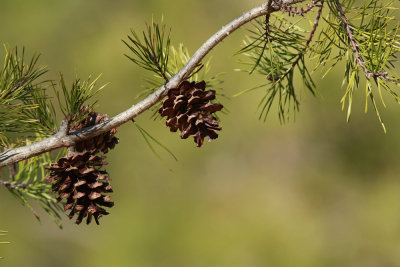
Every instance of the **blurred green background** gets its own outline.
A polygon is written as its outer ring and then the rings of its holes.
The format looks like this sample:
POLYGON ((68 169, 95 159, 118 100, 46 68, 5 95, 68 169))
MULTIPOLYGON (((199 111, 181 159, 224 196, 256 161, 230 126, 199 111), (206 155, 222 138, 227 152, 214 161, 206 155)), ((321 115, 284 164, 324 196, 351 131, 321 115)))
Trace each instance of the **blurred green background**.
MULTIPOLYGON (((338 68, 322 81, 317 78, 320 95, 318 99, 303 91, 301 110, 295 122, 281 126, 274 111, 266 124, 257 120, 256 106, 262 94, 262 90, 223 102, 231 112, 221 116, 223 129, 219 139, 198 150, 192 139, 182 140, 162 123, 150 120, 151 112, 147 112, 136 119, 140 124, 175 152, 180 161, 176 163, 162 152, 163 159, 174 172, 170 171, 155 158, 134 126, 128 123, 119 129, 120 144, 109 155, 107 169, 113 178, 115 207, 111 209, 111 215, 102 218, 100 226, 75 225, 65 217, 62 231, 42 212, 42 224, 38 223, 28 209, 21 206, 4 188, 0 188, 0 228, 8 230, 10 245, 0 245, 0 255, 5 257, 0 266, 20 267, 117 266, 302 266, 400 266, 400 139, 399 108, 388 98, 388 108, 381 110, 389 132, 384 134, 373 111, 364 115, 364 91, 359 89, 351 123, 347 124, 339 102, 344 91, 341 87, 342 68, 338 68)), ((99 111, 113 116, 135 103, 135 97, 143 88, 145 74, 122 55, 129 52, 121 42, 132 28, 143 30, 144 22, 164 15, 166 23, 172 26, 172 41, 176 46, 183 41, 191 53, 204 41, 224 24, 263 1, 215 0, 146 0, 72 0, 66 1, 44 0, 0 0, 0 42, 27 48, 28 54, 42 52, 41 63, 49 66, 48 78, 56 79, 60 71, 70 81, 77 75, 82 78, 103 73, 102 83, 110 82, 99 98, 99 111)), ((230 96, 244 89, 260 84, 262 79, 231 71, 239 66, 232 54, 238 50, 245 30, 234 34, 213 52, 213 73, 225 71, 224 92, 230 96)))

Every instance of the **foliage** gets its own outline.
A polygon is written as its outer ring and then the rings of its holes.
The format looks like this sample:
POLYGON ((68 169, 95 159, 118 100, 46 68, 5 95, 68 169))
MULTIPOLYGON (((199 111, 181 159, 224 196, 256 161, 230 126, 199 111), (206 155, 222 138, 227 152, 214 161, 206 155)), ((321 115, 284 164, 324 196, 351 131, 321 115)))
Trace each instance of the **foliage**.
POLYGON ((375 98, 376 90, 379 95, 383 106, 385 106, 382 91, 385 90, 400 104, 400 99, 394 88, 395 87, 399 88, 399 77, 394 73, 395 65, 400 49, 400 44, 399 23, 394 23, 395 18, 393 13, 398 10, 393 6, 393 1, 376 1, 370 0, 364 2, 363 6, 357 6, 353 5, 352 1, 345 1, 344 5, 347 5, 346 16, 352 19, 348 19, 348 28, 339 1, 328 1, 327 3, 331 12, 325 19, 327 26, 321 33, 316 49, 319 64, 325 64, 326 62, 333 61, 329 70, 340 61, 345 61, 345 78, 343 82, 347 85, 344 96, 341 101, 343 109, 347 105, 347 120, 350 120, 354 92, 359 87, 363 77, 365 80, 365 110, 367 113, 368 105, 368 99, 370 99, 384 130, 386 130, 379 112, 375 98), (338 54, 334 57, 331 56, 334 51, 338 54))
MULTIPOLYGON (((68 88, 62 74, 60 76, 59 88, 50 80, 41 80, 42 76, 47 72, 46 67, 38 66, 39 55, 33 55, 29 63, 25 63, 25 48, 21 52, 16 48, 11 49, 5 46, 6 53, 3 67, 0 71, 0 146, 9 148, 19 146, 26 145, 26 140, 30 140, 35 139, 37 134, 44 138, 49 136, 57 131, 57 111, 51 99, 51 91, 54 91, 57 98, 57 103, 64 117, 78 113, 80 108, 91 100, 104 86, 97 88, 96 85, 100 76, 99 76, 92 81, 90 77, 85 81, 81 82, 78 78, 73 82, 71 87, 68 88)), ((97 102, 93 101, 90 105, 91 107, 97 102)))
POLYGON ((253 28, 249 30, 250 34, 244 42, 244 47, 237 53, 247 56, 247 61, 240 62, 248 67, 248 72, 252 75, 255 71, 259 74, 263 75, 268 82, 255 88, 248 89, 236 95, 237 96, 255 89, 266 87, 266 93, 258 106, 261 112, 260 118, 266 119, 274 101, 278 101, 278 111, 279 119, 283 122, 288 121, 290 112, 296 112, 299 108, 299 103, 298 94, 295 89, 294 76, 297 69, 303 81, 303 85, 313 94, 315 94, 315 85, 311 77, 310 72, 305 64, 304 55, 305 45, 307 40, 303 34, 307 31, 293 23, 288 21, 280 14, 273 14, 271 17, 268 37, 265 31, 265 21, 261 19, 257 20, 253 28))
MULTIPOLYGON (((143 40, 141 40, 135 31, 131 30, 132 36, 128 36, 128 41, 123 41, 126 46, 130 49, 134 56, 124 55, 141 68, 151 71, 153 76, 144 79, 147 85, 145 89, 140 92, 136 97, 141 99, 156 91, 166 82, 181 70, 189 61, 191 57, 188 50, 182 43, 176 48, 171 44, 170 35, 170 30, 166 36, 166 25, 164 24, 161 26, 153 20, 150 27, 146 22, 146 31, 142 32, 143 40)), ((211 57, 203 64, 198 64, 186 80, 193 81, 198 81, 205 80, 207 87, 218 91, 217 95, 222 96, 226 96, 221 92, 222 88, 220 86, 223 82, 220 77, 225 73, 220 73, 210 76, 211 62, 211 57)), ((158 112, 158 106, 152 107, 152 118, 156 120, 161 118, 158 112)), ((149 145, 150 148, 153 152, 153 148, 149 145)))
POLYGON ((147 31, 143 33, 143 42, 134 30, 131 30, 132 37, 128 35, 128 39, 133 44, 130 44, 126 41, 122 40, 128 47, 135 56, 133 57, 126 55, 130 60, 139 66, 143 68, 153 72, 168 81, 166 74, 168 71, 168 59, 170 44, 170 31, 166 36, 166 28, 165 24, 161 27, 156 23, 152 20, 150 27, 146 22, 147 31))
MULTIPOLYGON (((161 26, 153 20, 150 27, 146 22, 146 31, 142 32, 143 40, 140 39, 138 34, 133 29, 131 32, 132 36, 128 36, 128 41, 123 41, 126 46, 131 50, 133 56, 126 55, 132 62, 142 68, 152 72, 152 76, 145 79, 147 85, 146 89, 142 91, 138 94, 138 98, 142 98, 154 92, 183 68, 191 58, 189 52, 182 43, 177 48, 171 45, 170 34, 170 30, 166 35, 166 25, 164 24, 161 26)), ((223 72, 209 77, 211 65, 211 57, 203 64, 199 64, 189 76, 188 80, 193 81, 206 80, 207 87, 215 89, 222 89, 218 87, 224 82, 220 78, 223 72)), ((154 112, 153 116, 157 117, 157 112, 154 112)))
MULTIPOLYGON (((305 30, 297 26, 303 19, 287 21, 282 14, 272 14, 269 22, 260 19, 250 30, 250 35, 244 40, 244 46, 238 53, 246 56, 248 61, 240 61, 248 67, 247 71, 251 74, 257 72, 266 78, 269 82, 260 86, 242 91, 237 95, 257 89, 267 87, 266 94, 260 102, 259 107, 261 111, 260 118, 266 119, 274 101, 277 101, 279 118, 284 123, 287 119, 290 111, 297 111, 299 107, 298 91, 294 84, 294 76, 297 72, 303 84, 314 96, 317 92, 311 74, 316 69, 328 66, 323 77, 336 66, 343 62, 345 66, 344 83, 346 87, 345 93, 341 101, 343 110, 347 104, 347 120, 349 121, 351 114, 354 93, 364 78, 366 100, 365 109, 367 113, 368 105, 368 99, 370 99, 384 130, 386 130, 379 112, 375 97, 377 91, 384 107, 383 90, 387 91, 399 104, 400 100, 395 88, 399 86, 399 78, 394 72, 395 65, 400 47, 399 23, 394 23, 395 19, 394 12, 396 12, 393 1, 377 1, 369 0, 358 6, 353 0, 341 1, 319 1, 321 5, 325 4, 330 8, 323 19, 326 26, 320 32, 318 38, 311 43, 314 34, 319 20, 320 12, 316 16, 316 20, 308 38, 304 36, 305 30), (305 53, 310 44, 310 62, 315 61, 316 65, 313 71, 309 70, 305 62, 305 53)), ((288 11, 293 15, 304 15, 293 8, 288 11)))
POLYGON ((38 67, 37 63, 39 59, 39 55, 34 55, 27 65, 24 61, 25 55, 25 48, 20 52, 17 48, 11 49, 5 46, 5 58, 3 67, 0 70, 0 146, 10 146, 11 143, 18 144, 22 142, 19 138, 11 139, 10 134, 15 135, 20 132, 19 136, 29 135, 35 132, 38 132, 45 135, 51 133, 55 126, 55 118, 54 107, 49 103, 48 98, 44 91, 46 86, 48 85, 47 81, 37 81, 47 70, 43 67, 38 67))
MULTIPOLYGON (((57 89, 54 89, 57 97, 60 108, 65 118, 70 118, 74 115, 79 114, 81 115, 75 119, 78 120, 87 114, 81 111, 81 107, 88 103, 97 93, 105 87, 105 85, 101 86, 100 88, 96 88, 96 84, 100 77, 100 75, 92 81, 90 76, 86 81, 81 82, 78 78, 74 80, 70 90, 66 84, 64 78, 62 74, 60 74, 60 80, 59 85, 63 94, 62 97, 57 89)), ((91 102, 87 111, 95 105, 96 101, 91 102)))
MULTIPOLYGON (((25 56, 25 48, 21 52, 16 48, 11 49, 5 46, 6 53, 3 67, 0 71, 0 145, 6 149, 29 144, 39 141, 57 132, 57 118, 56 114, 61 112, 64 118, 78 120, 86 114, 80 111, 81 107, 87 103, 91 107, 97 102, 92 99, 104 86, 96 87, 100 76, 94 79, 89 78, 83 82, 78 78, 73 82, 71 88, 67 86, 62 73, 58 86, 52 80, 40 80, 47 71, 44 67, 37 67, 39 55, 34 55, 28 64, 24 62, 25 56), (60 110, 58 113, 50 96, 52 92, 56 95, 56 103, 60 110), (72 116, 78 114, 80 116, 72 116)), ((60 228, 61 226, 60 208, 51 191, 51 185, 44 181, 45 171, 44 167, 48 165, 60 156, 49 153, 45 153, 25 161, 21 161, 12 167, 11 179, 7 181, 1 180, 1 184, 5 186, 22 204, 30 209, 39 221, 39 216, 30 203, 29 199, 35 200, 54 220, 60 228)), ((65 150, 60 150, 60 155, 65 154, 65 150)))
POLYGON ((51 184, 50 184, 44 180, 46 173, 45 167, 50 165, 50 164, 58 159, 61 155, 65 153, 64 151, 60 151, 59 155, 54 156, 50 153, 45 153, 25 161, 20 161, 16 167, 15 173, 7 183, 6 186, 10 193, 16 197, 22 204, 30 209, 36 218, 40 221, 40 217, 30 203, 29 199, 35 200, 56 223, 62 229, 60 212, 63 212, 63 210, 56 200, 51 191, 51 184))
POLYGON ((142 127, 136 122, 134 120, 134 123, 139 132, 144 139, 146 143, 151 151, 162 164, 168 169, 173 172, 171 168, 170 169, 166 163, 165 163, 160 155, 154 147, 151 142, 152 141, 153 142, 165 151, 176 161, 178 161, 178 159, 175 155, 167 146, 163 144, 142 127))
MULTIPOLYGON (((324 78, 333 68, 343 64, 345 69, 343 83, 346 87, 344 95, 341 101, 343 109, 347 107, 347 121, 351 116, 354 96, 357 88, 365 85, 365 112, 370 99, 384 130, 387 131, 379 112, 376 98, 377 94, 385 107, 383 91, 387 92, 396 102, 400 103, 400 97, 396 91, 400 84, 399 78, 395 73, 395 66, 400 49, 399 23, 395 23, 395 14, 394 1, 390 0, 375 1, 365 0, 360 6, 355 0, 333 1, 312 0, 306 9, 297 9, 297 2, 289 6, 280 1, 267 1, 271 4, 278 5, 281 12, 275 12, 255 21, 237 54, 243 55, 246 59, 241 61, 247 73, 262 75, 266 81, 262 85, 242 91, 238 95, 260 88, 264 89, 265 93, 258 105, 260 112, 260 119, 266 120, 273 106, 277 105, 279 119, 283 123, 294 117, 300 106, 300 90, 296 80, 300 79, 303 87, 313 95, 317 95, 317 89, 311 74, 318 69, 325 68, 324 78), (312 72, 308 66, 309 62, 315 62, 315 67, 312 72), (324 29, 316 31, 320 22, 324 22, 324 29), (307 23, 313 26, 308 30, 303 25, 307 23), (285 12, 296 17, 290 20, 285 12), (313 9, 318 11, 311 16, 313 9), (322 13, 324 4, 327 8, 322 13)), ((88 112, 96 103, 94 97, 105 86, 97 87, 99 77, 82 81, 77 77, 69 87, 61 73, 58 83, 43 77, 48 69, 38 65, 39 55, 34 56, 25 64, 25 50, 6 47, 4 64, 0 71, 0 145, 4 150, 31 144, 56 133, 58 122, 67 118, 69 123, 79 120, 88 114, 82 111, 82 106, 89 105, 88 112), (62 120, 56 117, 61 114, 62 120)), ((140 35, 133 30, 124 43, 132 53, 126 56, 135 64, 151 73, 150 77, 146 79, 147 88, 137 96, 143 98, 149 95, 166 83, 188 63, 191 57, 189 51, 181 44, 176 48, 171 44, 170 33, 163 21, 159 24, 153 20, 140 35)), ((61 228, 60 207, 51 192, 51 186, 45 182, 45 167, 67 152, 61 149, 57 155, 47 152, 11 166, 11 178, 7 181, 1 180, 0 185, 4 185, 21 203, 31 209, 35 216, 39 219, 31 204, 31 200, 36 200, 61 228)), ((207 61, 198 63, 192 72, 185 78, 190 81, 204 80, 208 88, 217 89, 222 83, 221 74, 210 76, 211 56, 207 61)), ((154 154, 160 158, 152 142, 164 149, 176 159, 172 152, 136 123, 137 128, 154 154)), ((157 106, 153 106, 153 118, 158 118, 157 106)), ((192 101, 196 101, 194 95, 192 101)))

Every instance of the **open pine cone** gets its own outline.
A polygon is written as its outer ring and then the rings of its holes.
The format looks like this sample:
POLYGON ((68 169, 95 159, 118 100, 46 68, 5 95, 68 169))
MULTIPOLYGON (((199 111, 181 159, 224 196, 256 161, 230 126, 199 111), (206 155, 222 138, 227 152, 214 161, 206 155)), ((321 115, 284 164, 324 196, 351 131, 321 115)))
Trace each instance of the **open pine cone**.
MULTIPOLYGON (((107 132, 99 135, 91 139, 79 142, 75 145, 75 150, 79 152, 85 151, 91 151, 107 153, 109 150, 114 148, 117 143, 118 145, 119 139, 114 136, 117 131, 117 127, 107 132)), ((70 126, 70 130, 80 130, 84 128, 98 124, 105 121, 109 119, 108 115, 104 114, 104 115, 96 112, 88 106, 82 106, 80 113, 75 115, 71 120, 74 121, 81 113, 89 112, 84 118, 79 121, 74 123, 70 126)))
POLYGON ((212 114, 220 110, 224 107, 218 103, 212 103, 211 101, 215 99, 215 90, 205 90, 207 84, 203 81, 197 83, 193 82, 184 81, 176 88, 169 90, 168 94, 159 110, 160 116, 167 116, 166 124, 172 132, 176 132, 179 128, 181 132, 181 138, 185 139, 192 135, 198 147, 201 147, 206 137, 207 137, 209 141, 218 137, 217 131, 222 130, 217 119, 212 114))
POLYGON ((90 152, 85 152, 81 153, 77 153, 61 158, 50 166, 46 167, 50 171, 50 175, 45 178, 48 182, 53 183, 52 188, 54 194, 58 193, 57 201, 67 200, 64 206, 65 211, 70 210, 69 218, 72 219, 76 213, 79 213, 75 223, 80 224, 87 215, 86 223, 89 224, 93 217, 98 225, 101 216, 110 214, 105 209, 99 206, 111 207, 115 204, 111 200, 110 196, 103 194, 112 192, 112 188, 109 182, 110 179, 107 172, 99 169, 106 164, 103 160, 104 158, 93 154, 90 152))

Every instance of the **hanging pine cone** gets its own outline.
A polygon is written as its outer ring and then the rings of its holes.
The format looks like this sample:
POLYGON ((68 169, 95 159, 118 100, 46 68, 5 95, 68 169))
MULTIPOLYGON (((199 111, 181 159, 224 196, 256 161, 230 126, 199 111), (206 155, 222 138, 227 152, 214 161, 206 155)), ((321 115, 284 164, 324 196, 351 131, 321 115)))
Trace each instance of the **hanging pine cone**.
POLYGON ((169 90, 168 94, 159 110, 160 116, 167 116, 166 124, 172 132, 176 132, 179 128, 181 132, 181 138, 185 139, 192 135, 198 147, 202 146, 205 137, 207 137, 209 141, 218 137, 216 131, 220 131, 219 121, 211 114, 221 110, 223 107, 220 103, 213 104, 211 101, 215 99, 215 91, 211 90, 205 91, 206 83, 203 81, 197 83, 193 82, 184 81, 177 88, 169 90))
MULTIPOLYGON (((117 131, 117 127, 107 132, 99 135, 91 139, 79 142, 75 145, 75 150, 79 152, 85 151, 91 151, 107 153, 109 149, 113 149, 118 142, 119 142, 118 138, 114 136, 117 131)), ((108 115, 104 114, 104 115, 96 112, 88 106, 83 106, 80 111, 80 113, 73 116, 71 121, 74 121, 77 117, 86 112, 87 114, 84 118, 79 121, 74 123, 70 126, 70 130, 80 130, 84 128, 98 124, 105 121, 109 119, 108 115)))
POLYGON ((61 158, 50 166, 46 167, 50 171, 50 175, 45 178, 48 182, 54 183, 52 185, 53 194, 58 194, 57 202, 66 200, 64 207, 65 211, 70 210, 69 218, 72 219, 76 213, 79 213, 75 223, 80 224, 87 215, 86 223, 89 224, 93 217, 98 225, 101 216, 110 214, 105 209, 99 206, 111 207, 115 204, 111 200, 110 196, 103 194, 112 192, 112 188, 109 182, 110 179, 107 172, 99 170, 105 164, 104 157, 100 157, 89 152, 77 153, 61 158))

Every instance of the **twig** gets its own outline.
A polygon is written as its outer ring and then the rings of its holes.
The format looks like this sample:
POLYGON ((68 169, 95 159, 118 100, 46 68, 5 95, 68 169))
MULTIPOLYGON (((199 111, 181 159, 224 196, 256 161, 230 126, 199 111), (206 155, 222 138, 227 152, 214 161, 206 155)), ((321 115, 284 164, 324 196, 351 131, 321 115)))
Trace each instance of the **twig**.
POLYGON ((9 166, 10 171, 9 176, 10 176, 10 180, 13 180, 15 178, 16 172, 16 165, 15 163, 10 165, 9 166))
POLYGON ((293 63, 291 67, 283 76, 279 78, 279 80, 283 80, 297 65, 302 57, 304 56, 308 49, 318 27, 319 23, 322 13, 324 2, 323 0, 319 2, 321 3, 320 4, 317 15, 315 19, 313 27, 307 40, 304 48, 302 52, 298 55, 296 59, 293 63))
MULTIPOLYGON (((140 102, 130 108, 110 119, 102 123, 80 130, 67 133, 60 131, 56 134, 43 140, 30 145, 6 151, 0 154, 0 168, 4 166, 12 164, 59 148, 73 146, 77 143, 97 136, 130 121, 137 116, 150 108, 161 100, 167 93, 169 89, 176 88, 181 82, 187 78, 209 52, 233 32, 245 24, 261 16, 265 15, 269 12, 279 11, 280 7, 275 1, 269 11, 267 8, 267 2, 245 13, 228 24, 221 29, 206 41, 196 52, 185 66, 165 84, 156 91, 140 102)), ((282 3, 288 5, 303 2, 306 0, 283 0, 282 3)))
MULTIPOLYGON (((267 41, 269 39, 270 27, 270 22, 271 12, 267 12, 267 14, 265 16, 265 37, 267 41)), ((273 0, 269 0, 267 3, 267 10, 270 10, 271 9, 273 0)))
POLYGON ((169 81, 168 77, 167 77, 165 72, 164 72, 156 59, 154 54, 153 53, 152 58, 153 62, 156 66, 158 70, 162 76, 166 83, 167 82, 169 81))
POLYGON ((303 16, 315 8, 319 2, 323 2, 320 0, 312 0, 311 3, 306 5, 306 8, 302 7, 301 6, 300 11, 297 6, 294 6, 286 4, 282 4, 281 8, 287 12, 290 14, 288 15, 294 15, 292 16, 298 15, 303 16))
MULTIPOLYGON (((168 78, 166 75, 166 74, 160 65, 156 58, 154 44, 154 39, 153 37, 153 42, 151 42, 151 46, 152 52, 151 58, 157 69, 165 81, 166 82, 168 82, 169 79, 168 78)), ((150 28, 146 22, 146 26, 149 33, 150 33, 150 28)), ((163 32, 165 29, 165 24, 163 27, 163 32)))
POLYGON ((358 45, 355 40, 353 33, 350 26, 349 20, 346 16, 342 6, 339 2, 340 1, 336 1, 335 0, 337 9, 339 12, 340 16, 345 28, 347 37, 348 37, 351 48, 354 54, 358 65, 362 68, 364 72, 366 77, 369 78, 373 77, 374 79, 381 78, 389 81, 396 82, 400 82, 396 79, 394 79, 390 78, 388 72, 381 71, 375 72, 372 71, 367 68, 366 63, 361 57, 360 53, 358 49, 358 45))
POLYGON ((29 186, 28 185, 27 183, 21 183, 11 182, 0 180, 0 185, 2 185, 9 189, 23 188, 23 189, 29 186))

